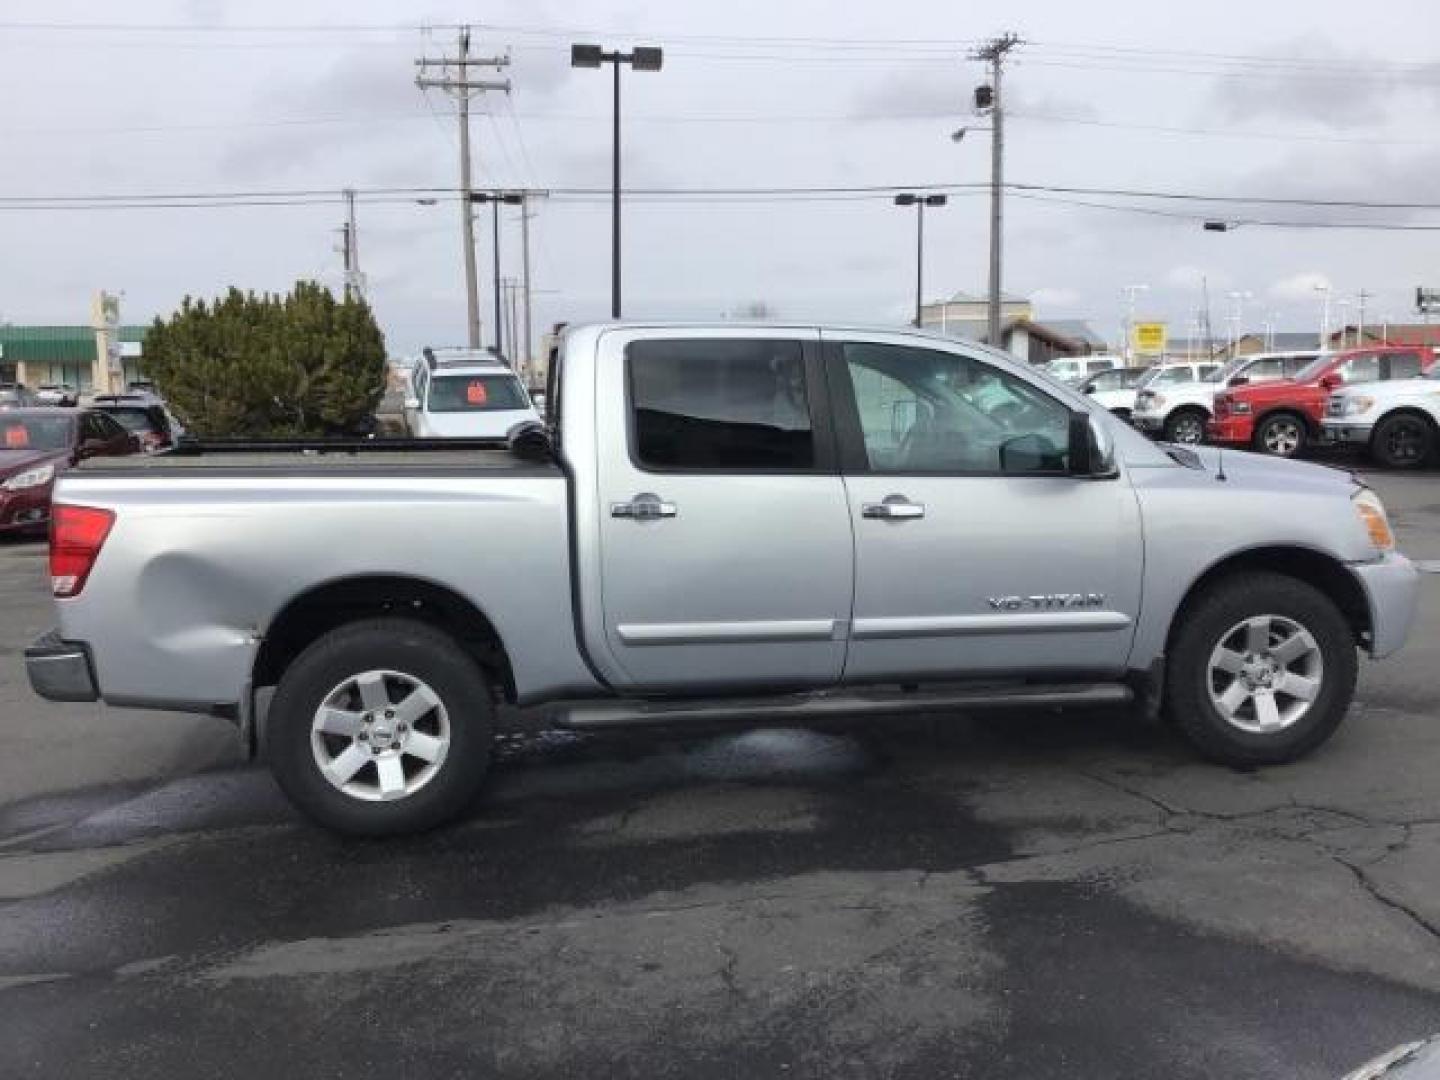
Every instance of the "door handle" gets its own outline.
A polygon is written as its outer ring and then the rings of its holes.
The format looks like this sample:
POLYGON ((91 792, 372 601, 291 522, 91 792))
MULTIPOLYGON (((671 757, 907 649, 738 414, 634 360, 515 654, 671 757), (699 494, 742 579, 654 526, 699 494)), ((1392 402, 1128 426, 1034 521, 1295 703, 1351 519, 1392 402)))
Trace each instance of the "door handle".
POLYGON ((905 495, 893 494, 878 503, 866 503, 862 505, 862 517, 869 519, 898 520, 921 518, 925 516, 925 504, 912 502, 905 495))
POLYGON ((673 503, 662 501, 659 496, 652 493, 642 493, 635 496, 628 502, 620 502, 612 503, 610 510, 612 517, 646 520, 676 517, 678 512, 677 506, 673 503))

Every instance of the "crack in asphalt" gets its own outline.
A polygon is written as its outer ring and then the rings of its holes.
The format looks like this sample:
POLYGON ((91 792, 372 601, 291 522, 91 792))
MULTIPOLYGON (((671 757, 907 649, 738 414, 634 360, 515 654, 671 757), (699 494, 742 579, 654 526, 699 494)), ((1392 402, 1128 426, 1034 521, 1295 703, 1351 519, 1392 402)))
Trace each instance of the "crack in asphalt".
POLYGON ((1360 887, 1378 903, 1403 915, 1417 927, 1440 942, 1440 927, 1423 916, 1409 906, 1382 891, 1378 884, 1374 882, 1362 867, 1332 852, 1328 855, 1334 861, 1350 870, 1360 887))

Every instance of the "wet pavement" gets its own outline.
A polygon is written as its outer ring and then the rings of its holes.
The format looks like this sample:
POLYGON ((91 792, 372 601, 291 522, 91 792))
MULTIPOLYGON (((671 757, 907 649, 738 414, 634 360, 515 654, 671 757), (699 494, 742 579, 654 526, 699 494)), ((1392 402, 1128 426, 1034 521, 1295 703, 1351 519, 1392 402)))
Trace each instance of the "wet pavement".
MULTIPOLYGON (((1044 713, 996 718, 924 717, 821 732, 766 731, 683 738, 563 736, 521 726, 503 739, 492 785, 461 824, 428 836, 383 842, 342 841, 297 820, 263 771, 231 764, 231 733, 211 720, 64 709, 47 746, 51 708, 27 700, 15 650, 45 613, 43 566, 28 547, 1 545, 0 589, 13 616, 0 630, 2 724, 36 760, 0 796, 0 1077, 638 1076, 1335 1077, 1391 1045, 1440 1031, 1440 733, 1434 712, 1440 577, 1429 583, 1415 647, 1397 661, 1366 667, 1356 711, 1328 747, 1297 765, 1247 774, 1204 765, 1165 730, 1112 714, 1044 713)), ((1408 550, 1440 559, 1440 475, 1381 479, 1408 550)))

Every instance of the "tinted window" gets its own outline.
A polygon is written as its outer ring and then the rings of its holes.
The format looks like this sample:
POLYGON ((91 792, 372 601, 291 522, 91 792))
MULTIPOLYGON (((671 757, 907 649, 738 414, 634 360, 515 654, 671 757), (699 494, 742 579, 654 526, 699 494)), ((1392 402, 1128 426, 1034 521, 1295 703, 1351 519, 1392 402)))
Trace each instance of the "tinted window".
POLYGON ((637 463, 658 468, 733 470, 804 470, 815 466, 815 450, 805 384, 801 343, 794 341, 704 339, 636 341, 626 348, 637 463))
POLYGON ((1407 352, 1390 354, 1389 359, 1389 379, 1402 379, 1418 377, 1422 372, 1420 354, 1407 352))
POLYGON ((138 409, 120 409, 107 414, 128 431, 137 434, 143 434, 147 432, 158 432, 162 429, 146 410, 138 409))
POLYGON ((845 366, 854 395, 869 470, 884 473, 1053 473, 1067 470, 1069 410, 1025 381, 975 359, 931 350, 855 343, 844 347, 845 366))
POLYGON ((436 375, 431 384, 427 408, 432 412, 483 412, 527 409, 529 404, 517 379, 510 375, 499 374, 495 375, 436 375))

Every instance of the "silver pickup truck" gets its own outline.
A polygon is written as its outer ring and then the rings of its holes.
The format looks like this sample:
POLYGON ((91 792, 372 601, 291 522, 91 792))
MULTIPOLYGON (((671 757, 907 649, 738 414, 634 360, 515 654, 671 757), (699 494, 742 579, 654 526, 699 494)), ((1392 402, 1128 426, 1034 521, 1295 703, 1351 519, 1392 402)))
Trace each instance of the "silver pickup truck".
POLYGON ((1359 650, 1379 658, 1401 648, 1417 607, 1417 572, 1396 550, 1381 501, 1345 471, 1236 453, 1155 445, 1082 396, 997 351, 917 332, 785 326, 604 324, 570 330, 552 364, 549 424, 513 431, 511 450, 212 454, 89 463, 60 480, 50 551, 60 628, 27 652, 31 684, 48 699, 212 712, 232 718, 297 806, 343 832, 383 835, 430 827, 457 814, 482 784, 497 706, 547 706, 555 724, 587 729, 625 725, 812 724, 855 715, 1047 706, 1127 706, 1168 717, 1209 759, 1242 767, 1289 761, 1319 746, 1336 728, 1351 702, 1359 650))

